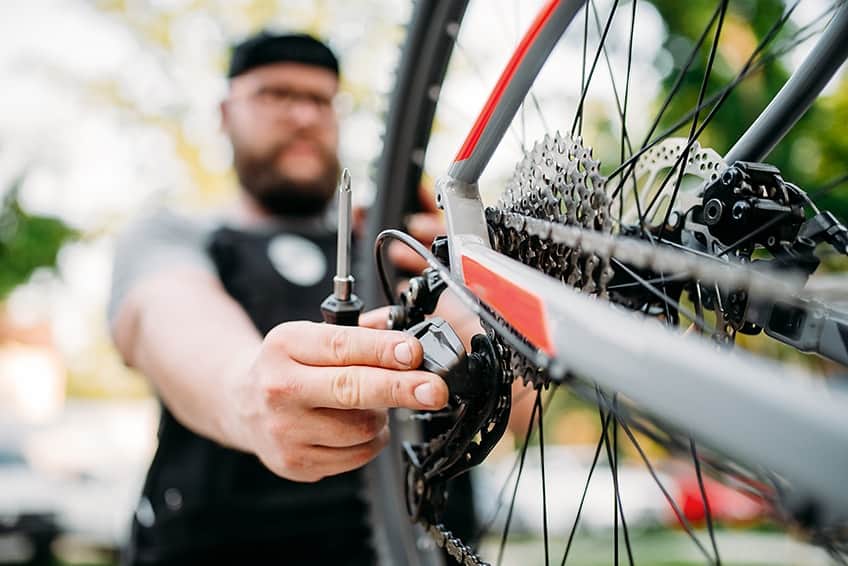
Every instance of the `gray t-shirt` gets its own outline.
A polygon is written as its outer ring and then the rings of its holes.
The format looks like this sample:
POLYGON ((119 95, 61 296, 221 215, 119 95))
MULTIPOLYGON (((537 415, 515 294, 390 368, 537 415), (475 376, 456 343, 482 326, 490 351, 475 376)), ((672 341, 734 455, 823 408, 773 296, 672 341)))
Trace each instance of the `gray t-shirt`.
POLYGON ((297 218, 277 218, 245 225, 222 215, 192 216, 166 208, 161 208, 145 215, 130 224, 117 240, 113 266, 111 293, 107 309, 109 324, 114 325, 120 305, 134 285, 144 278, 166 268, 191 266, 199 268, 214 274, 218 273, 208 251, 211 236, 219 227, 228 226, 247 232, 277 232, 288 229, 300 231, 324 231, 332 227, 336 212, 331 205, 326 213, 315 217, 297 218))
POLYGON ((111 292, 107 313, 110 325, 114 325, 119 307, 133 286, 140 280, 165 268, 180 266, 197 267, 215 274, 215 267, 207 251, 209 237, 217 224, 210 219, 192 218, 168 209, 161 209, 144 216, 129 225, 117 240, 114 257, 111 292))

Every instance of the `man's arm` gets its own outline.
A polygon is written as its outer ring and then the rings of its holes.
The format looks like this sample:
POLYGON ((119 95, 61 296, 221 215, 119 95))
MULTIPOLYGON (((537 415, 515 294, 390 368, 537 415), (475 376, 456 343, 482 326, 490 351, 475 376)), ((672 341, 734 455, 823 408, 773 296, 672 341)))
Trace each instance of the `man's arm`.
POLYGON ((214 275, 196 267, 162 269, 137 281, 117 306, 113 320, 113 336, 124 359, 147 375, 172 413, 185 426, 224 445, 256 454, 272 471, 291 480, 312 481, 359 467, 374 457, 388 440, 386 408, 403 406, 414 409, 435 409, 446 405, 448 392, 443 380, 430 373, 409 369, 419 367, 422 357, 420 342, 401 332, 342 327, 306 322, 283 323, 261 338, 244 312, 226 293, 214 275))
POLYGON ((213 274, 200 268, 190 266, 164 270, 146 277, 131 289, 120 305, 113 323, 114 340, 126 363, 138 369, 149 378, 164 402, 179 421, 197 433, 236 449, 249 450, 244 441, 234 437, 231 410, 233 381, 246 374, 263 341, 249 318, 239 305, 229 297, 213 274))

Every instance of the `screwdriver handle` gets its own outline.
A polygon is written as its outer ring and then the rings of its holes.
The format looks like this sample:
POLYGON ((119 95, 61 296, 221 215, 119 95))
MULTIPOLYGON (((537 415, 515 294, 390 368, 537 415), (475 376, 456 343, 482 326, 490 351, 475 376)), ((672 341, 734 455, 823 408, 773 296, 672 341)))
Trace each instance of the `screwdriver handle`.
POLYGON ((325 323, 344 326, 358 326, 358 319, 363 307, 362 301, 354 294, 347 300, 339 300, 336 296, 331 294, 322 302, 321 309, 324 321, 325 323))

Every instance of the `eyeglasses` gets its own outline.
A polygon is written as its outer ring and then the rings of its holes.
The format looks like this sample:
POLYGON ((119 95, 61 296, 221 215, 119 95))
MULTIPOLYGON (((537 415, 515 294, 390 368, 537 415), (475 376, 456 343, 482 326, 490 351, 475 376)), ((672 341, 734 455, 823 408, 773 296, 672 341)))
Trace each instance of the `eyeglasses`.
POLYGON ((255 93, 244 99, 252 101, 263 111, 275 116, 287 116, 297 109, 306 106, 312 106, 323 119, 333 114, 333 97, 312 91, 301 91, 289 88, 268 86, 259 88, 255 93))

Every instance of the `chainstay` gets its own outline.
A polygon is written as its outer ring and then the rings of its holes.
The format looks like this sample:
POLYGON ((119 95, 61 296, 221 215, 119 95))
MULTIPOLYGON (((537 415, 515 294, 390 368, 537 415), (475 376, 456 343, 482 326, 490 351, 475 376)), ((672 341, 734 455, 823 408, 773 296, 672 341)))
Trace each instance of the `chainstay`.
MULTIPOLYGON (((684 276, 700 282, 754 293, 763 298, 790 301, 798 299, 804 280, 791 274, 771 272, 700 256, 663 245, 657 246, 637 239, 612 235, 587 228, 547 221, 518 213, 489 208, 485 211, 487 222, 496 235, 503 238, 507 230, 524 237, 537 237, 540 246, 561 245, 585 255, 592 255, 607 261, 614 259, 638 268, 684 276)), ((437 546, 444 549, 457 563, 466 566, 490 566, 472 547, 456 536, 441 523, 432 524, 421 518, 420 522, 437 546)), ((536 366, 505 344, 493 329, 487 329, 500 346, 505 369, 528 385, 535 387, 547 387, 551 381, 546 369, 536 366)), ((497 313, 491 312, 501 323, 508 325, 497 313)))
MULTIPOLYGON (((804 278, 796 273, 783 271, 779 272, 762 266, 754 267, 722 260, 716 257, 677 249, 669 245, 656 245, 635 238, 612 235, 574 225, 566 225, 536 218, 519 213, 487 208, 486 219, 491 228, 504 234, 511 230, 523 237, 536 237, 542 245, 561 245, 585 255, 594 255, 606 260, 614 259, 637 268, 688 278, 698 282, 712 284, 729 289, 747 291, 750 296, 766 299, 793 302, 803 297, 804 278)), ((494 245, 498 251, 504 252, 503 246, 494 245)))

